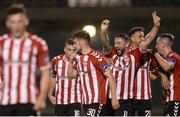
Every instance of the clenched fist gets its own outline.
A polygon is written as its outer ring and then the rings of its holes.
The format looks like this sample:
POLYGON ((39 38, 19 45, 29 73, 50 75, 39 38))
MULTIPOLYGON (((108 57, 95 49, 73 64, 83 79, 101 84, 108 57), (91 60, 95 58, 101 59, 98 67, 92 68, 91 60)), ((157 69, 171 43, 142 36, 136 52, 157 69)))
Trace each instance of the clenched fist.
POLYGON ((109 26, 109 22, 111 21, 108 20, 103 20, 101 24, 101 31, 106 31, 107 30, 109 26))

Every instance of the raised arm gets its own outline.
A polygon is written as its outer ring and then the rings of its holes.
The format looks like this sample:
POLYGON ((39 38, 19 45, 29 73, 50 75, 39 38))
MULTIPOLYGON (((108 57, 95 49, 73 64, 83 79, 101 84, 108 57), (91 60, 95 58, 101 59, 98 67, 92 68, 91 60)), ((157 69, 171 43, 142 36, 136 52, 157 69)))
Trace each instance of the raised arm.
POLYGON ((167 72, 171 71, 173 69, 174 65, 175 64, 171 64, 164 60, 159 54, 160 53, 156 53, 154 54, 158 62, 162 69, 166 71, 167 72))
POLYGON ((156 11, 155 10, 152 14, 153 21, 154 25, 150 32, 146 35, 145 39, 142 43, 141 41, 140 47, 142 51, 146 51, 148 48, 148 47, 151 43, 155 37, 157 33, 160 26, 160 20, 161 20, 159 16, 156 15, 156 11))
POLYGON ((108 53, 109 52, 111 47, 110 42, 110 40, 108 34, 109 21, 110 22, 109 20, 103 20, 101 24, 100 38, 101 42, 101 43, 103 47, 103 49, 102 47, 103 51, 108 53))

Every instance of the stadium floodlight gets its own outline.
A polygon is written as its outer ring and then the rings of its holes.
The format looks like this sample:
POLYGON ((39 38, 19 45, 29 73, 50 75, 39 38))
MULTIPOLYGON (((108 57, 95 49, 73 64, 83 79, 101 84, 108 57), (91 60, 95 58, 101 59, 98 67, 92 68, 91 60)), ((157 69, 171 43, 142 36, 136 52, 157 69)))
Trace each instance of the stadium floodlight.
POLYGON ((95 37, 96 35, 96 27, 93 25, 85 25, 82 30, 87 31, 90 35, 90 37, 95 37))

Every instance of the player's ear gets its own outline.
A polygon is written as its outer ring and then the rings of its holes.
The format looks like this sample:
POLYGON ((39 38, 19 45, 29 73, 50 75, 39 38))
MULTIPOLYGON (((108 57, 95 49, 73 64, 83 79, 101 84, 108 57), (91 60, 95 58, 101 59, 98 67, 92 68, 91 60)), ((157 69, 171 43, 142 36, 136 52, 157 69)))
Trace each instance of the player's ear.
POLYGON ((126 46, 126 48, 130 46, 130 42, 129 39, 126 43, 125 48, 126 46))
POLYGON ((6 21, 5 24, 6 22, 6 27, 9 28, 10 28, 10 23, 8 19, 8 17, 6 21))
POLYGON ((25 25, 28 26, 29 26, 30 19, 29 21, 29 19, 26 15, 25 18, 26 16, 25 21, 25 25))
POLYGON ((64 52, 66 52, 66 47, 64 47, 64 52))

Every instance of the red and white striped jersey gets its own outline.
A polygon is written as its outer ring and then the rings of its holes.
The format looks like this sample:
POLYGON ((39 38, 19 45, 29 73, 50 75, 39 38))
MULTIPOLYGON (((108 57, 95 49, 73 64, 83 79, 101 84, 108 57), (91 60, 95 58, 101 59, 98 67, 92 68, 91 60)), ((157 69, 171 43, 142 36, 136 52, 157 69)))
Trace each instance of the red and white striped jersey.
POLYGON ((179 54, 178 54, 174 52, 170 52, 165 59, 167 62, 173 66, 173 68, 170 75, 169 79, 170 83, 170 87, 167 94, 166 101, 166 102, 171 101, 180 101, 180 80, 179 75, 180 77, 180 70, 179 72, 180 66, 180 58, 179 54))
MULTIPOLYGON (((109 58, 113 58, 113 76, 115 77, 116 81, 116 94, 117 99, 127 100, 128 99, 133 97, 133 92, 134 80, 138 64, 140 62, 142 53, 141 53, 139 49, 134 53, 132 54, 128 54, 122 57, 118 56, 117 55, 114 48, 112 48, 110 53, 106 55, 109 58)), ((108 85, 108 81, 107 80, 106 85, 107 89, 108 97, 111 98, 111 93, 108 85)))
POLYGON ((4 34, 6 35, 3 35, 0 41, 0 63, 2 71, 3 83, 4 84, 1 94, 2 92, 2 97, 0 101, 0 105, 6 105, 30 103, 34 104, 36 101, 38 94, 38 89, 36 85, 35 78, 35 73, 38 66, 41 70, 42 70, 50 68, 49 61, 48 46, 47 48, 46 42, 37 36, 35 35, 30 35, 29 33, 29 36, 23 39, 15 39, 10 35, 4 34))
POLYGON ((74 65, 74 68, 79 72, 80 80, 82 88, 82 93, 83 99, 82 103, 87 105, 88 104, 96 103, 105 104, 106 102, 105 85, 106 80, 104 76, 104 73, 111 69, 109 64, 107 62, 105 58, 95 50, 91 49, 91 51, 87 54, 79 56, 76 57, 77 62, 78 63, 74 65))
POLYGON ((81 92, 79 78, 78 76, 76 79, 71 79, 67 77, 67 71, 69 62, 64 59, 64 56, 66 55, 60 55, 55 57, 54 58, 52 61, 52 69, 53 67, 52 74, 53 78, 56 78, 56 85, 55 90, 56 104, 64 104, 62 105, 76 103, 81 103, 81 92))
MULTIPOLYGON (((142 54, 142 58, 140 63, 139 64, 140 66, 137 73, 136 74, 134 82, 133 94, 133 98, 139 100, 147 100, 152 98, 151 88, 150 71, 150 67, 153 67, 154 69, 158 69, 158 64, 156 60, 156 59, 153 54, 152 55, 149 51, 147 52, 142 54)), ((129 53, 132 54, 136 51, 138 50, 134 49, 136 50, 132 50, 130 47, 129 49, 129 53)))

